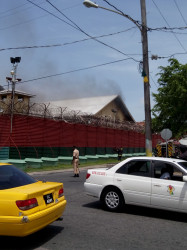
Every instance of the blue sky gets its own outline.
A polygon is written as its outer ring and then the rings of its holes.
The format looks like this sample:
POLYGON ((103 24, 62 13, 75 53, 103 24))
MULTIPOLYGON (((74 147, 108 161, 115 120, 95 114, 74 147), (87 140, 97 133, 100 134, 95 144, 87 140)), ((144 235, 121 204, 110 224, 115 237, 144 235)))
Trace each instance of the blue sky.
MULTIPOLYGON (((121 16, 102 9, 87 8, 82 4, 83 0, 49 0, 57 9, 44 0, 31 0, 34 4, 25 0, 1 0, 0 23, 0 31, 1 35, 0 44, 0 85, 7 87, 5 78, 10 75, 11 68, 10 57, 20 56, 21 60, 17 72, 17 77, 22 79, 23 83, 16 85, 16 89, 22 90, 37 96, 33 101, 39 102, 72 98, 120 94, 136 122, 145 120, 144 106, 143 79, 139 70, 139 63, 142 59, 142 48, 140 31, 131 21, 121 16), (96 38, 110 47, 89 38, 86 34, 96 38), (43 77, 47 77, 39 80, 33 80, 43 77), (19 50, 14 48, 25 47, 19 50), (117 48, 117 51, 109 47, 117 48), (25 48, 34 46, 36 48, 25 48), (45 76, 58 75, 51 77, 45 76)), ((168 66, 168 60, 173 54, 182 64, 186 64, 187 48, 187 29, 162 30, 153 30, 148 32, 150 83, 150 93, 156 93, 158 86, 157 80, 158 66, 168 66), (151 61, 151 55, 158 55, 161 59, 151 61)), ((146 0, 147 16, 147 26, 152 29, 165 27, 170 28, 176 28, 187 27, 187 0, 146 0)), ((109 0, 110 3, 137 21, 141 21, 140 0, 109 0)), ((98 5, 111 8, 104 0, 97 0, 98 5)), ((151 105, 153 108, 154 102, 151 95, 151 105)))

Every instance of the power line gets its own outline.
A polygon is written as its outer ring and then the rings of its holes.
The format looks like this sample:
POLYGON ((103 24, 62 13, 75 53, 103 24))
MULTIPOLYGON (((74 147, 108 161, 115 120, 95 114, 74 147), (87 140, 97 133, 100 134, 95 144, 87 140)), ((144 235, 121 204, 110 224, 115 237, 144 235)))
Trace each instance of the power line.
POLYGON ((125 17, 131 21, 141 30, 142 25, 141 25, 140 21, 135 20, 128 15, 124 13, 124 12, 120 10, 116 7, 110 3, 106 0, 102 0, 105 2, 110 6, 114 8, 115 10, 119 12, 125 17))
MULTIPOLYGON (((40 80, 44 79, 58 76, 68 74, 77 72, 85 70, 87 70, 100 67, 116 63, 122 62, 128 60, 132 59, 130 58, 124 58, 126 59, 121 59, 113 61, 100 64, 87 67, 77 69, 65 72, 49 75, 36 78, 24 81, 16 82, 16 84, 24 83, 40 80)), ((9 85, 7 85, 2 85, 2 87, 5 87, 9 85)))
POLYGON ((96 68, 103 66, 109 65, 111 64, 118 63, 123 61, 130 60, 130 58, 124 58, 126 59, 121 59, 105 63, 100 64, 87 67, 77 69, 65 72, 55 74, 41 77, 38 78, 25 81, 21 82, 24 83, 29 82, 37 80, 39 80, 52 77, 63 75, 71 73, 73 73, 85 70, 96 68))
MULTIPOLYGON (((23 46, 18 47, 14 47, 4 48, 0 49, 0 51, 13 50, 26 49, 30 49, 47 48, 56 47, 60 47, 73 44, 82 42, 87 41, 94 38, 100 38, 112 36, 117 35, 122 33, 127 32, 137 27, 134 26, 125 30, 119 31, 113 33, 105 34, 98 36, 91 37, 79 40, 76 40, 71 42, 67 42, 62 44, 58 44, 42 45, 23 46)), ((180 30, 187 29, 187 27, 175 27, 173 28, 162 27, 158 28, 149 28, 149 30, 158 31, 171 32, 171 30, 178 29, 180 30)), ((177 33, 175 34, 187 35, 187 33, 177 33)), ((130 55, 135 55, 133 54, 127 54, 130 55)), ((140 55, 139 53, 138 55, 140 55)))
MULTIPOLYGON (((36 17, 24 22, 21 22, 13 25, 7 26, 9 27, 0 28, 0 30, 4 30, 12 28, 16 26, 17 26, 27 23, 34 21, 41 18, 46 17, 46 15, 41 15, 43 16, 36 17)), ((64 9, 62 10, 65 10, 73 8, 78 6, 81 4, 78 4, 71 6, 64 9)), ((8 17, 6 16, 14 15, 19 12, 21 11, 18 11, 16 12, 15 13, 0 17, 1 18, 8 17)), ((38 5, 34 3, 32 4, 42 9, 42 10, 46 10, 45 9, 38 5)), ((31 9, 30 8, 30 6, 24 9, 23 10, 31 9)), ((56 17, 58 18, 57 15, 56 17)), ((43 1, 42 3, 44 3, 43 1)), ((28 2, 27 4, 29 4, 28 2)), ((50 14, 49 12, 48 14, 50 14)), ((10 10, 11 12, 11 9, 10 10)))
MULTIPOLYGON (((187 29, 187 27, 178 27, 170 28, 172 27, 166 28, 168 27, 157 28, 153 28, 147 27, 147 31, 158 30, 162 30, 162 29, 170 31, 176 29, 187 29)), ((119 12, 123 15, 127 17, 129 19, 131 18, 122 11, 115 6, 110 3, 108 3, 110 2, 106 0, 102 0, 105 2, 110 6, 114 8, 115 10, 119 12)), ((183 19, 186 25, 187 25, 187 23, 184 18, 176 2, 175 2, 179 11, 180 12, 183 19)), ((140 21, 137 21, 133 19, 133 21, 137 22, 135 23, 139 25, 140 28, 141 26, 141 25, 140 21)))
POLYGON ((158 87, 158 86, 154 80, 151 74, 150 75, 151 79, 156 87, 157 89, 158 87))
MULTIPOLYGON (((24 22, 23 24, 23 22, 12 25, 7 27, 1 28, 0 29, 0 30, 4 30, 15 27, 16 26, 17 26, 27 23, 31 22, 35 20, 46 16, 47 15, 42 15, 44 16, 40 16, 29 20, 24 22)), ((67 24, 71 26, 73 26, 67 22, 54 14, 48 11, 40 6, 36 4, 31 1, 27 0, 29 2, 41 9, 48 13, 49 14, 53 16, 67 24)))
MULTIPOLYGON (((109 45, 95 38, 94 38, 87 33, 82 29, 74 22, 69 18, 61 11, 48 0, 45 1, 47 2, 60 13, 69 21, 73 24, 73 28, 75 24, 75 26, 78 30, 87 36, 100 43, 101 44, 102 44, 107 47, 112 49, 120 53, 121 54, 126 55, 124 56, 128 56, 130 55, 126 54, 112 46, 109 45)), ((132 57, 130 58, 136 62, 140 62, 138 61, 132 57)))
MULTIPOLYGON (((87 36, 104 45, 105 46, 110 48, 126 56, 130 56, 127 54, 126 54, 119 50, 103 42, 101 42, 101 41, 94 38, 85 32, 76 24, 58 9, 55 7, 53 7, 59 11, 57 12, 59 12, 64 16, 72 23, 73 23, 73 25, 65 21, 52 13, 36 4, 29 0, 26 0, 29 2, 33 4, 39 8, 45 11, 55 17, 69 25, 74 28, 80 31, 86 35, 87 36)), ((132 58, 130 58, 136 62, 140 62, 136 60, 137 59, 132 58)), ((53 6, 49 1, 46 2, 50 3, 53 6)))
POLYGON ((1 12, 0 13, 1 16, 3 14, 11 11, 19 8, 25 5, 27 5, 27 3, 19 5, 18 6, 8 10, 1 12))
POLYGON ((51 12, 45 9, 33 2, 29 0, 27 0, 28 2, 43 10, 44 11, 58 19, 70 26, 76 29, 78 29, 76 27, 62 19, 51 12))
MULTIPOLYGON (((20 11, 24 11, 31 8, 30 4, 29 7, 26 7, 21 10, 19 10, 10 14, 3 16, 1 16, 2 15, 8 12, 12 12, 13 10, 18 9, 24 6, 29 4, 30 3, 26 3, 21 5, 20 5, 16 7, 3 12, 0 12, 0 14, 0 18, 4 18, 9 16, 14 15, 20 12, 20 11)), ((78 6, 82 5, 83 4, 75 4, 71 6, 63 9, 64 10, 71 9, 78 6)), ((40 4, 46 3, 45 2, 45 0, 43 0, 40 4)))
MULTIPOLYGON (((169 24, 166 19, 157 5, 154 0, 152 0, 153 3, 157 9, 164 20, 168 26, 170 28, 171 28, 169 24)), ((186 52, 186 50, 179 39, 178 38, 175 33, 172 32, 178 42, 184 51, 186 52)))
MULTIPOLYGON (((147 27, 148 31, 159 31, 170 32, 177 29, 179 30, 183 30, 187 29, 187 26, 184 27, 173 27, 167 28, 169 27, 163 27, 153 28, 147 27)), ((27 23, 28 23, 41 18, 46 17, 46 15, 42 15, 42 16, 37 17, 24 22, 23 22, 8 26, 9 27, 0 28, 0 30, 4 30, 27 23)), ((54 15, 56 18, 60 18, 59 17, 48 11, 35 3, 31 1, 28 1, 37 7, 47 12, 48 12, 48 14, 54 15)), ((26 4, 20 5, 16 7, 0 13, 0 15, 7 12, 11 11, 15 9, 17 9, 23 6, 28 4, 29 3, 24 3, 26 4)), ((70 9, 76 7, 80 5, 81 4, 77 4, 63 9, 64 10, 70 9)), ((6 16, 0 16, 0 18, 3 18, 8 16, 13 15, 21 11, 18 11, 16 12, 6 16)), ((178 33, 174 32, 172 33, 179 34, 187 34, 185 33, 178 33)), ((30 9, 30 7, 26 7, 28 8, 22 9, 25 10, 30 9)), ((124 14, 123 12, 119 10, 120 12, 124 14)), ((140 21, 136 21, 137 23, 140 21)), ((40 2, 43 3, 45 2, 40 2)), ((116 9, 118 10, 117 7, 116 9)), ((102 0, 104 1, 106 0, 102 0)), ((112 4, 111 6, 113 6, 112 4)), ((185 24, 187 25, 187 23, 185 24)), ((116 33, 118 33, 117 31, 116 33)), ((102 37, 101 35, 100 37, 102 37)), ((99 38, 98 36, 97 38, 99 38)))
MULTIPOLYGON (((50 45, 32 46, 24 46, 13 48, 8 48, 0 49, 0 51, 11 50, 25 49, 42 48, 53 47, 57 47, 66 45, 80 42, 85 41, 91 39, 93 39, 100 38, 117 34, 124 32, 126 31, 121 31, 119 32, 118 32, 106 35, 102 35, 97 37, 93 37, 89 36, 89 39, 83 39, 79 41, 69 42, 71 43, 60 44, 50 45)), ((171 30, 178 29, 182 30, 183 29, 187 29, 187 27, 176 27, 172 28, 163 27, 159 28, 149 28, 147 29, 151 31, 154 30, 160 31, 163 30, 169 32, 171 30)), ((59 19, 67 24, 72 26, 71 24, 68 23, 57 16, 31 1, 27 0, 29 2, 41 9, 45 11, 49 14, 54 16, 55 17, 59 19)), ((1 30, 6 29, 22 24, 22 23, 18 24, 17 24, 10 26, 9 27, 0 29, 1 30)), ((35 20, 36 19, 31 19, 33 20, 29 20, 28 22, 35 20)), ((128 56, 131 54, 126 54, 124 55, 128 56)), ((38 17, 38 18, 43 17, 46 15, 38 17)), ((184 34, 186 33, 182 33, 180 34, 184 34)), ((75 27, 73 26, 74 28, 77 28, 75 27)), ((134 58, 131 59, 134 60, 134 58)), ((129 30, 132 28, 128 29, 129 30)), ((135 28, 134 26, 133 28, 135 28)))
MULTIPOLYGON (((89 39, 93 39, 101 43, 102 42, 96 39, 98 37, 92 37, 89 35, 83 30, 74 22, 63 13, 54 5, 48 0, 45 1, 47 2, 60 13, 69 21, 74 25, 71 27, 75 27, 80 31, 86 35, 89 36, 89 39)), ((173 28, 169 27, 169 28, 164 27, 162 28, 157 28, 158 31, 158 29, 162 30, 160 29, 165 29, 165 30, 167 29, 171 31, 173 29, 179 29, 177 28, 173 28)), ((76 72, 78 70, 75 71, 65 72, 68 73, 76 72)), ((112 5, 111 6, 113 7, 119 11, 116 7, 112 5)), ((46 76, 49 77, 56 76, 58 75, 53 75, 51 76, 46 76)), ((187 27, 180 27, 180 29, 185 28, 187 28, 187 27)), ((108 3, 109 4, 107 1, 103 0, 104 1, 108 3)), ((80 69, 78 71, 82 70, 84 69, 80 69)), ((133 58, 129 58, 127 59, 131 59, 133 58)), ((122 14, 123 12, 120 11, 122 14)), ((139 24, 138 20, 137 23, 139 24)), ((29 2, 33 3, 30 1, 29 1, 29 2)), ((99 64, 98 67, 100 66, 99 64)), ((83 68, 86 69, 88 68, 83 68)), ((150 28, 149 30, 151 30, 150 28)), ((88 40, 87 38, 86 40, 88 40)), ((159 58, 161 58, 160 56, 159 58)), ((93 67, 95 67, 94 65, 93 67)), ((43 80, 43 77, 42 78, 43 80)))
POLYGON ((179 8, 178 4, 177 4, 176 0, 173 0, 182 18, 185 24, 187 25, 187 23, 180 9, 179 8))
POLYGON ((167 28, 169 27, 164 27, 152 28, 148 28, 148 31, 165 31, 172 32, 174 30, 186 30, 187 28, 187 26, 184 26, 180 27, 171 27, 167 28))
POLYGON ((58 47, 68 45, 77 43, 87 41, 94 38, 101 38, 115 35, 130 31, 131 30, 135 28, 136 27, 132 27, 130 28, 122 31, 114 32, 116 33, 105 34, 95 37, 87 38, 79 40, 74 41, 72 42, 68 42, 61 44, 44 45, 27 46, 14 47, 10 48, 4 48, 0 49, 0 51, 10 50, 27 49, 39 48, 43 48, 58 47))
POLYGON ((39 19, 46 16, 47 15, 45 15, 35 18, 31 19, 27 21, 15 24, 2 28, 0 28, 0 30, 4 30, 12 28, 17 26, 31 22, 37 19, 39 19))
MULTIPOLYGON (((28 4, 30 3, 27 3, 20 5, 12 9, 10 9, 4 12, 0 13, 0 19, 8 17, 16 14, 20 12, 27 11, 25 10, 31 9, 31 6, 28 4), (29 5, 28 7, 25 7, 20 10, 16 11, 15 10, 12 14, 12 11, 16 9, 20 9, 22 7, 26 5, 29 5), (2 14, 5 13, 9 12, 11 13, 3 16, 2 14)), ((45 2, 40 2, 43 3, 45 2)))
MULTIPOLYGON (((184 53, 174 53, 168 56, 157 56, 157 54, 155 59, 154 57, 155 60, 160 59, 165 59, 175 57, 177 55, 186 55, 187 53, 187 52, 182 52, 184 53)), ((154 55, 152 55, 151 59, 153 60, 154 55)))

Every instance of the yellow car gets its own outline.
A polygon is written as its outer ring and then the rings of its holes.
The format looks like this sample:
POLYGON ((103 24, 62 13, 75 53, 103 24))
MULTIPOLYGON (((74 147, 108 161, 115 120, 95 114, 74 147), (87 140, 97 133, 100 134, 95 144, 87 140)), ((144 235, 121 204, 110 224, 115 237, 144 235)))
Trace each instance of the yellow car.
POLYGON ((61 216, 65 209, 66 205, 66 201, 64 196, 63 185, 62 183, 37 181, 30 176, 18 169, 12 165, 7 163, 0 163, 0 235, 15 236, 25 236, 33 233, 39 230, 61 217, 61 216))

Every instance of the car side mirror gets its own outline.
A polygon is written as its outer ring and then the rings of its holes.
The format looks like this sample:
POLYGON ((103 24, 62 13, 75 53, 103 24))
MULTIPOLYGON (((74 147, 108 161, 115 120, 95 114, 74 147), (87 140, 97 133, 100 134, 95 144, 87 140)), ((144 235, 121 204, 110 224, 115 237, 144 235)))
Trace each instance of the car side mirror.
POLYGON ((186 182, 187 182, 187 175, 184 175, 183 177, 183 181, 186 182))

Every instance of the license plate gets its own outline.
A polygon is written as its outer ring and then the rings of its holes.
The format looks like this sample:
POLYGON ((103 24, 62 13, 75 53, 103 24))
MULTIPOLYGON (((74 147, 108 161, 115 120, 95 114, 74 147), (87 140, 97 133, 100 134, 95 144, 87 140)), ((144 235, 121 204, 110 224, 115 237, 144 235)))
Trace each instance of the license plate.
POLYGON ((46 204, 50 204, 50 203, 54 202, 53 197, 51 192, 50 194, 44 195, 44 199, 46 204))

